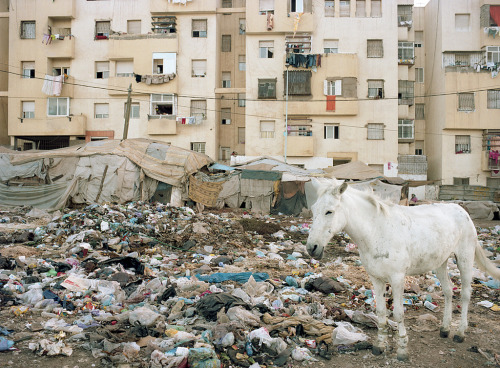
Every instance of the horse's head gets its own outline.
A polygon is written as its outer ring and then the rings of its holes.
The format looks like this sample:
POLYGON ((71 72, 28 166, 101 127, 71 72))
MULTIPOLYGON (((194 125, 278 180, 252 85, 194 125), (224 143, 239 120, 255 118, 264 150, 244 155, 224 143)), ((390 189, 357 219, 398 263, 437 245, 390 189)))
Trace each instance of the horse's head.
POLYGON ((345 213, 340 200, 342 195, 349 186, 345 183, 339 185, 329 186, 323 189, 316 202, 311 208, 313 213, 313 221, 308 238, 306 247, 310 256, 318 259, 322 258, 325 247, 333 236, 335 234, 343 230, 347 222, 345 213))

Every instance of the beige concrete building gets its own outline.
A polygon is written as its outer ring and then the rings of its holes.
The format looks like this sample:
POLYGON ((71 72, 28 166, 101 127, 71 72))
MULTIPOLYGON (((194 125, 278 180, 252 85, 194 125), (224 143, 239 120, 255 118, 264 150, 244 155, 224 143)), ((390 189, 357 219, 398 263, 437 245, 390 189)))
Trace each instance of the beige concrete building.
POLYGON ((497 75, 500 62, 500 38, 498 34, 500 23, 500 1, 496 0, 431 0, 425 7, 424 41, 426 56, 425 61, 425 152, 429 159, 429 179, 440 180, 442 184, 483 185, 498 187, 500 182, 498 158, 497 154, 500 148, 500 80, 497 75))

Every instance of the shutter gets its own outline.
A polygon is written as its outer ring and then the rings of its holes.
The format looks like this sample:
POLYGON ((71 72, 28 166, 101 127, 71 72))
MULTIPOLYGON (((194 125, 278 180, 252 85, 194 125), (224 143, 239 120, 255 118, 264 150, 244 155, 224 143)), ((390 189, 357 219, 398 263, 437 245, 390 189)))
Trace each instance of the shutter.
POLYGON ((419 44, 423 43, 423 31, 415 31, 415 43, 421 43, 419 44))
POLYGON ((96 62, 96 72, 105 72, 109 71, 109 62, 96 62))
POLYGON ((192 74, 194 76, 204 76, 206 73, 207 64, 205 63, 208 61, 204 60, 193 60, 192 63, 192 69, 193 67, 192 74))
POLYGON ((110 22, 108 21, 97 21, 96 24, 96 33, 100 33, 104 35, 109 36, 110 28, 110 22))
POLYGON ((328 95, 328 80, 324 80, 324 95, 328 95))
POLYGON ((191 30, 196 31, 205 31, 206 33, 207 27, 207 21, 205 20, 193 20, 192 27, 194 28, 191 30))
POLYGON ((274 10, 274 0, 260 0, 259 7, 259 11, 265 11, 274 10))
POLYGON ((23 62, 23 69, 35 69, 35 62, 33 61, 34 62, 28 61, 30 62, 23 62))
POLYGON ((467 31, 469 30, 469 26, 470 16, 469 14, 456 14, 455 17, 455 29, 461 31, 467 31))
POLYGON ((141 34, 141 21, 139 20, 130 20, 128 21, 127 22, 127 33, 132 34, 141 34))
POLYGON ((96 116, 99 115, 107 115, 109 110, 109 105, 106 103, 98 103, 96 104, 95 105, 95 112, 96 116))
POLYGON ((275 122, 273 121, 261 121, 260 124, 260 128, 261 132, 274 132, 275 126, 275 122))
POLYGON ((133 61, 117 61, 116 64, 116 75, 123 74, 133 74, 133 61))
POLYGON ((356 0, 356 17, 366 17, 366 1, 364 0, 356 0))
POLYGON ((357 78, 353 77, 346 77, 342 79, 342 95, 343 97, 352 98, 357 98, 357 78))
POLYGON ((304 4, 304 12, 308 13, 312 13, 312 0, 303 0, 304 4))
POLYGON ((372 0, 371 3, 371 17, 381 17, 381 1, 379 0, 372 0))
POLYGON ((35 102, 31 101, 26 101, 24 102, 23 103, 23 112, 34 112, 35 110, 35 102))
POLYGON ((335 95, 337 96, 341 96, 342 94, 342 80, 336 80, 335 83, 335 95))

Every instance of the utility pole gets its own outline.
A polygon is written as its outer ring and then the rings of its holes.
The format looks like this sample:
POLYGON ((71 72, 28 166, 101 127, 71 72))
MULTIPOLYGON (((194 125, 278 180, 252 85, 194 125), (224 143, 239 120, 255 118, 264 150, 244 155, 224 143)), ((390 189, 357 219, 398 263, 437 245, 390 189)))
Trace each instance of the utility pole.
POLYGON ((129 86, 128 91, 128 95, 126 105, 125 118, 125 122, 123 135, 123 139, 127 139, 128 133, 129 122, 130 116, 131 104, 131 100, 132 82, 129 86))

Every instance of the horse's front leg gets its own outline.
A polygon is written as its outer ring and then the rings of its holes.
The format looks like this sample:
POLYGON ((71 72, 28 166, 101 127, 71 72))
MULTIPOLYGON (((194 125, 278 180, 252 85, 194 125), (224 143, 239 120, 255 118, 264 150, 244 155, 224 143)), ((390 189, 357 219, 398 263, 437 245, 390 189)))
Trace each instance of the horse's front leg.
POLYGON ((404 323, 403 290, 404 292, 404 274, 397 274, 392 277, 392 282, 391 282, 393 298, 393 307, 394 305, 393 315, 395 320, 398 324, 397 353, 398 360, 404 361, 408 360, 408 353, 407 349, 408 339, 404 323))
POLYGON ((375 294, 376 309, 376 313, 378 318, 378 336, 377 341, 374 345, 372 351, 373 355, 379 355, 383 353, 386 347, 388 334, 387 313, 385 297, 385 288, 386 284, 385 281, 379 279, 374 277, 371 277, 375 294))

